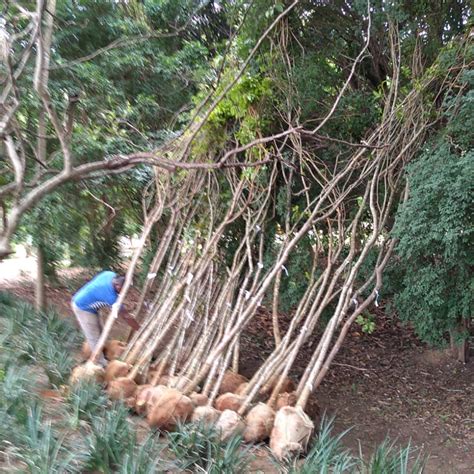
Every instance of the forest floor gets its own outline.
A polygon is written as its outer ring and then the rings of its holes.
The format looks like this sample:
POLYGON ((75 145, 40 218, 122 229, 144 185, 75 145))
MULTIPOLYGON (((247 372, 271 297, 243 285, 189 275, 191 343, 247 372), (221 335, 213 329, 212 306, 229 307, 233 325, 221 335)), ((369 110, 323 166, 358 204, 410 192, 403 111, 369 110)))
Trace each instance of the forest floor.
MULTIPOLYGON (((360 449, 366 457, 387 437, 401 445, 412 444, 424 455, 429 455, 425 473, 468 474, 474 473, 474 354, 467 364, 458 363, 446 352, 429 349, 417 339, 409 328, 386 316, 382 307, 376 310, 376 329, 371 335, 365 334, 355 324, 324 381, 317 391, 311 410, 314 417, 324 412, 335 417, 337 433, 350 429, 342 443, 357 454, 360 449)), ((241 373, 250 377, 272 349, 272 337, 271 318, 262 310, 243 334, 241 345, 241 373)), ((48 302, 61 314, 70 316, 69 302, 72 294, 85 280, 85 275, 80 272, 69 271, 64 275, 63 286, 48 287, 47 294, 48 302)), ((11 273, 4 266, 0 271, 0 289, 7 289, 26 301, 34 301, 34 291, 31 274, 11 273)), ((293 375, 296 381, 312 351, 310 344, 298 357, 293 375)), ((272 465, 266 458, 266 452, 262 450, 260 459, 256 459, 255 468, 261 472, 274 472, 272 465)), ((115 330, 116 336, 127 332, 126 327, 120 325, 115 330)), ((282 327, 288 324, 288 317, 281 316, 282 327)))

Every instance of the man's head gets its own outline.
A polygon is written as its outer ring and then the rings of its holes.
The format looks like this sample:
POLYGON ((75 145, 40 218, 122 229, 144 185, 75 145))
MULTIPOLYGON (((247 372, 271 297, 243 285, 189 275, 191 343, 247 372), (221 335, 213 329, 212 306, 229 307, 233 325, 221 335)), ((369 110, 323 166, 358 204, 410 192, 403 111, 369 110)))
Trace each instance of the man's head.
POLYGON ((124 282, 125 278, 124 276, 119 276, 119 275, 115 277, 114 277, 112 281, 113 286, 116 292, 119 293, 121 292, 124 282))

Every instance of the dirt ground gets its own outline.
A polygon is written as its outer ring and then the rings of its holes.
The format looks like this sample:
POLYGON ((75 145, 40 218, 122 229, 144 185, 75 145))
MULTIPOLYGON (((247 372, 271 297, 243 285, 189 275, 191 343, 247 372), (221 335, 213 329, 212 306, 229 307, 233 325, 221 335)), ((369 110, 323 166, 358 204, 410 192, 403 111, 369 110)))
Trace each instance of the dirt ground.
MULTIPOLYGON (((346 446, 357 453, 361 450, 367 456, 387 437, 401 445, 411 444, 419 449, 422 454, 429 456, 425 472, 440 474, 474 474, 474 353, 467 364, 458 363, 447 351, 429 349, 416 338, 411 329, 386 316, 383 306, 376 311, 376 329, 371 335, 364 334, 357 325, 353 327, 322 384, 314 395, 321 411, 336 417, 336 428, 338 433, 350 429, 344 440, 346 446)), ((262 313, 246 331, 241 351, 244 356, 242 363, 242 372, 248 375, 261 363, 272 348, 271 317, 262 313)), ((297 380, 304 367, 304 361, 312 355, 310 343, 300 355, 293 374, 297 380)), ((289 322, 282 317, 282 327, 289 322)))
MULTIPOLYGON (((383 306, 376 313, 376 329, 371 335, 363 334, 358 326, 354 326, 323 383, 316 393, 312 412, 318 404, 320 411, 336 416, 336 431, 341 432, 351 428, 343 443, 358 454, 359 450, 367 456, 388 436, 403 446, 410 442, 424 455, 429 455, 425 473, 446 474, 474 474, 474 353, 467 364, 456 362, 447 352, 431 350, 419 342, 410 329, 384 315, 383 306)), ((271 323, 263 310, 246 330, 241 342, 241 371, 249 377, 272 349, 271 323)), ((48 301, 62 314, 71 316, 69 302, 71 295, 85 280, 87 276, 77 272, 68 272, 63 275, 66 286, 47 288, 48 301)), ((25 300, 32 301, 34 292, 30 274, 23 275, 6 272, 2 262, 0 266, 0 289, 7 289, 25 300)), ((298 358, 293 377, 297 378, 312 350, 310 343, 298 358)), ((262 460, 256 462, 261 472, 273 472, 272 464, 262 460)), ((127 328, 122 326, 115 330, 118 334, 127 328)), ((289 322, 282 315, 282 327, 289 322)))

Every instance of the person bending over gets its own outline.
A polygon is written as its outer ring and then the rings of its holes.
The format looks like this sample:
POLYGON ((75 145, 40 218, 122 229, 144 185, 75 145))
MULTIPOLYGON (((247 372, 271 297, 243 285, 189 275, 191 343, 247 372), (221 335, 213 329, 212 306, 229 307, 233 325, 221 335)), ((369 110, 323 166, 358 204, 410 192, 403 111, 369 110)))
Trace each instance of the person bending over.
MULTIPOLYGON (((117 300, 122 289, 125 278, 111 271, 103 271, 97 275, 74 294, 71 303, 72 309, 77 319, 81 329, 92 351, 94 351, 101 334, 102 329, 99 321, 98 310, 105 307, 111 307, 117 300)), ((122 306, 119 312, 119 316, 131 327, 135 330, 139 328, 138 324, 122 306)), ((105 366, 107 362, 102 352, 99 361, 101 365, 105 366)))

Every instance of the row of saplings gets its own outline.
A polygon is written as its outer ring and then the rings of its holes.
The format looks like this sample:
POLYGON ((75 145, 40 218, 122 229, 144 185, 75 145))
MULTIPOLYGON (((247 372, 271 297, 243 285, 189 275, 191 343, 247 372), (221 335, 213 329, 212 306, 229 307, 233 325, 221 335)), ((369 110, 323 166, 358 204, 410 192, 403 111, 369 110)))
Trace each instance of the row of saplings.
MULTIPOLYGON (((118 359, 125 348, 125 344, 119 341, 110 341, 104 348, 105 357, 110 361, 105 369, 98 365, 88 362, 75 368, 71 375, 70 383, 74 384, 80 380, 93 378, 100 383, 104 383, 109 397, 114 400, 123 400, 127 406, 140 415, 145 416, 150 427, 165 431, 173 431, 178 424, 190 421, 214 425, 224 442, 235 435, 241 435, 247 443, 258 443, 270 439, 270 447, 275 456, 280 459, 305 451, 314 429, 314 424, 300 407, 295 407, 296 399, 293 382, 289 379, 285 381, 275 402, 271 404, 263 403, 275 386, 276 381, 270 382, 260 390, 257 403, 251 407, 244 418, 238 413, 244 400, 241 395, 247 387, 248 381, 245 377, 229 370, 224 375, 213 405, 206 395, 196 392, 186 395, 182 393, 183 386, 189 382, 189 378, 157 374, 155 367, 150 367, 145 376, 141 374, 133 378, 130 377, 131 366, 118 359)), ((86 347, 84 356, 88 352, 86 347)))

